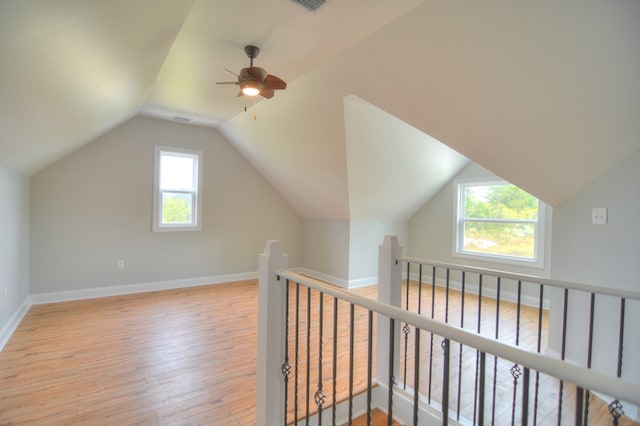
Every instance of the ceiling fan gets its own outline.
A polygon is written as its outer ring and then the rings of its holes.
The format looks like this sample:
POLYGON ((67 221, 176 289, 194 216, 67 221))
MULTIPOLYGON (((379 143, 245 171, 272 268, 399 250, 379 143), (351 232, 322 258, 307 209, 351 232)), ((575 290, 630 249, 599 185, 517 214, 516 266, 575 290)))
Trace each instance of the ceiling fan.
POLYGON ((244 51, 250 59, 250 67, 244 68, 237 74, 225 68, 225 70, 237 76, 237 81, 227 82, 218 82, 215 84, 232 84, 240 86, 239 96, 245 95, 252 96, 260 95, 265 98, 272 98, 274 95, 274 90, 281 90, 285 89, 287 85, 285 81, 273 75, 267 73, 265 69, 253 66, 253 59, 257 57, 260 52, 258 47, 251 45, 244 46, 244 51))

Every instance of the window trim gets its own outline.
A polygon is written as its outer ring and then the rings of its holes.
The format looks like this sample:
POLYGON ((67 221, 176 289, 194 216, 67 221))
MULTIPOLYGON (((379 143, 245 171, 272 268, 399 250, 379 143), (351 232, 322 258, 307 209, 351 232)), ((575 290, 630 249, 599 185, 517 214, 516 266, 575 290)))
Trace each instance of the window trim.
POLYGON ((202 204, 203 162, 203 151, 178 147, 156 145, 154 148, 154 168, 153 199, 152 232, 167 232, 200 231, 202 228, 202 204), (193 223, 189 224, 162 224, 162 206, 161 201, 163 192, 160 188, 160 159, 162 153, 169 153, 186 155, 195 157, 196 161, 194 175, 197 175, 195 179, 196 186, 195 191, 185 191, 173 190, 165 192, 182 192, 194 195, 193 223))
MULTIPOLYGON (((534 259, 529 259, 513 256, 500 255, 484 253, 475 253, 462 250, 464 234, 464 220, 460 218, 464 207, 464 189, 469 186, 510 185, 514 185, 509 182, 497 177, 487 177, 485 178, 473 178, 455 179, 453 187, 454 194, 453 199, 453 211, 454 215, 453 222, 453 233, 452 256, 460 258, 470 259, 481 261, 520 266, 539 268, 544 268, 545 253, 546 247, 545 243, 546 229, 545 225, 548 207, 542 200, 538 199, 538 221, 524 220, 520 222, 530 223, 534 223, 536 227, 534 253, 534 259)), ((489 219, 488 222, 501 222, 514 223, 519 222, 513 220, 493 219, 489 219)))

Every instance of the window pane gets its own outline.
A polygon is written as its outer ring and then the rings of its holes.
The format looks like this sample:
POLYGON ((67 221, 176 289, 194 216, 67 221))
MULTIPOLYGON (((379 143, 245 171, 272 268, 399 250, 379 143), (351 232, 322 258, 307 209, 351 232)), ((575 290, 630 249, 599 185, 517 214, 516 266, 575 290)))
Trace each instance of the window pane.
POLYGON ((464 214, 465 218, 477 219, 481 218, 492 219, 517 219, 536 220, 538 216, 538 200, 534 197, 521 189, 513 185, 486 185, 484 186, 469 186, 465 187, 464 214))
POLYGON ((464 233, 463 250, 467 252, 508 256, 531 259, 535 259, 535 225, 530 223, 523 224, 505 223, 491 223, 467 221, 464 227, 464 233))
POLYGON ((165 190, 173 190, 194 191, 194 178, 195 160, 194 156, 162 153, 160 160, 160 189, 165 190))
POLYGON ((193 200, 193 194, 173 193, 164 192, 162 195, 162 224, 188 225, 192 224, 193 200))

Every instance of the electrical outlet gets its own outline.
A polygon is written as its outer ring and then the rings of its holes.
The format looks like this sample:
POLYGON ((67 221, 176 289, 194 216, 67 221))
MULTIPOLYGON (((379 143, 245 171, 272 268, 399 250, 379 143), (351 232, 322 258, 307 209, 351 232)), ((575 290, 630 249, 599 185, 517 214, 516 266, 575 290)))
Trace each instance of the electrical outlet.
POLYGON ((3 289, 3 300, 7 300, 7 296, 8 292, 7 286, 4 286, 3 289))
POLYGON ((124 261, 125 260, 117 260, 116 265, 116 269, 119 270, 123 270, 125 268, 124 261))

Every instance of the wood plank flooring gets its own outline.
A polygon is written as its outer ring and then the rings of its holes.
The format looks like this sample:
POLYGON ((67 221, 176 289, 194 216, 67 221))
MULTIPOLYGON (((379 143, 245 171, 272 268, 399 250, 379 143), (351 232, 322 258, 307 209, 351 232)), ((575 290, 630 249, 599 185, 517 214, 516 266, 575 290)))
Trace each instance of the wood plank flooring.
MULTIPOLYGON (((214 425, 255 425, 255 389, 257 309, 257 281, 243 281, 234 283, 90 300, 33 306, 0 355, 0 425, 96 425, 109 424, 176 425, 191 424, 214 425)), ((355 346, 357 351, 356 392, 366 380, 366 337, 357 337, 355 346)), ((348 308, 341 308, 339 341, 341 350, 347 345, 343 324, 348 324, 348 308)), ((366 328, 367 318, 356 308, 355 325, 366 328)), ((357 290, 362 294, 375 298, 377 290, 373 287, 357 290)), ((341 377, 338 401, 345 398, 345 378, 341 377)), ((589 424, 611 424, 604 407, 602 420, 589 424)), ((342 371, 349 358, 343 354, 339 358, 342 371)), ((333 307, 325 299, 325 311, 333 307)), ((600 415, 602 407, 591 412, 600 415)))

